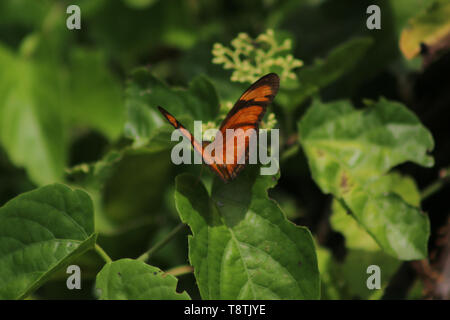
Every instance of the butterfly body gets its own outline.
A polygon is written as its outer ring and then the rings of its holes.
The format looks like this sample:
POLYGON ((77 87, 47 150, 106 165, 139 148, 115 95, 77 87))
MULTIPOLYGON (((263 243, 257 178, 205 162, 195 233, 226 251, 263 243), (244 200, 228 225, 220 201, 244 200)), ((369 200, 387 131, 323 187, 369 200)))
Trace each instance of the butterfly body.
POLYGON ((265 113, 268 105, 272 102, 279 89, 279 78, 275 73, 271 73, 264 76, 258 80, 247 89, 238 100, 223 121, 213 142, 199 143, 187 129, 168 112, 160 106, 157 107, 163 115, 175 129, 179 129, 184 136, 189 139, 193 147, 202 157, 204 161, 224 182, 228 182, 236 178, 238 174, 245 166, 248 161, 249 153, 249 143, 248 134, 258 133, 259 128, 259 124, 265 113), (238 133, 231 140, 227 139, 227 130, 231 130, 238 133), (212 153, 205 152, 206 148, 213 149, 212 153), (241 138, 242 143, 236 143, 241 138))

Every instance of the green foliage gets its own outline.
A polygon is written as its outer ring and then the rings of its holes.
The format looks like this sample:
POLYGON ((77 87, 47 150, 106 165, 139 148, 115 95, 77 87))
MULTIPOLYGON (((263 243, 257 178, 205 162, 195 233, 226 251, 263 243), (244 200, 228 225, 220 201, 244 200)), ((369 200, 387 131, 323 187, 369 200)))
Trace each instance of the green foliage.
POLYGON ((330 252, 326 249, 322 248, 318 248, 317 252, 320 270, 324 276, 321 277, 321 286, 322 299, 330 300, 343 299, 356 299, 373 300, 381 298, 387 285, 400 266, 400 261, 380 251, 371 252, 363 250, 353 249, 348 250, 347 254, 344 261, 340 262, 333 258, 330 252), (366 283, 368 276, 367 267, 371 265, 378 265, 382 271, 381 282, 381 289, 373 290, 368 289, 366 283))
MULTIPOLYGON (((421 67, 420 43, 427 44, 434 58, 448 54, 448 3, 443 0, 374 0, 382 9, 382 29, 376 31, 365 28, 367 2, 311 1, 243 1, 230 4, 226 1, 80 0, 82 30, 66 29, 66 2, 54 1, 1 0, 0 5, 0 247, 0 299, 46 298, 160 299, 381 299, 405 260, 430 259, 435 252, 434 235, 449 207, 439 208, 435 196, 449 180, 444 171, 438 178, 437 170, 448 165, 448 130, 443 130, 442 121, 448 117, 445 75, 446 59, 437 68, 429 67, 427 55, 421 67), (249 83, 272 71, 280 74, 280 90, 259 126, 264 129, 280 129, 280 169, 283 176, 260 176, 257 166, 249 166, 227 185, 202 166, 188 165, 174 166, 170 160, 172 128, 156 109, 161 104, 191 131, 195 120, 203 120, 202 129, 217 128, 249 83), (82 267, 82 290, 67 290, 65 268, 70 263, 82 267), (368 265, 381 266, 381 290, 369 290, 366 285, 368 265), (332 241, 338 232, 344 241, 332 241)), ((416 278, 412 289, 404 288, 403 298, 421 298, 424 285, 416 278)))
POLYGON ((405 56, 410 59, 418 55, 420 51, 421 44, 423 43, 429 46, 443 47, 443 45, 439 45, 439 42, 444 41, 450 32, 450 22, 448 18, 450 14, 450 3, 446 0, 435 0, 424 10, 418 15, 410 19, 408 26, 402 31, 400 42, 400 48, 405 56))
POLYGON ((298 87, 289 90, 285 93, 280 95, 281 103, 291 109, 299 105, 308 98, 316 94, 322 89, 339 79, 345 74, 351 71, 355 66, 364 56, 366 52, 373 44, 373 40, 369 37, 363 38, 354 38, 335 48, 331 51, 325 59, 316 59, 312 65, 304 67, 297 72, 299 83, 298 87), (347 59, 350 54, 353 59, 347 59))
MULTIPOLYGON (((218 97, 214 87, 206 76, 198 76, 191 81, 187 90, 175 88, 171 88, 155 77, 146 69, 142 68, 133 72, 131 78, 128 82, 126 104, 128 115, 125 134, 134 140, 136 146, 141 146, 145 145, 152 139, 158 139, 161 134, 162 121, 157 106, 162 106, 182 121, 184 119, 189 120, 186 125, 189 129, 193 119, 200 119, 204 121, 212 120, 217 116, 219 107, 218 97)), ((161 141, 167 146, 168 135, 167 135, 161 141)), ((156 147, 153 142, 152 147, 156 147)))
POLYGON ((117 79, 106 66, 105 58, 101 53, 77 47, 63 58, 62 48, 69 41, 67 32, 62 32, 64 14, 60 7, 54 6, 43 19, 41 28, 23 39, 20 49, 16 52, 0 44, 0 66, 5 70, 0 77, 0 142, 11 160, 16 166, 25 168, 31 180, 37 185, 63 181, 64 170, 67 165, 70 142, 70 129, 74 127, 87 127, 100 132, 110 139, 116 139, 122 132, 124 117, 121 88, 117 79), (67 65, 62 62, 67 59, 67 65))
MULTIPOLYGON (((379 251, 380 249, 376 243, 364 230, 351 216, 337 200, 334 200, 332 208, 333 208, 333 212, 330 218, 330 222, 333 229, 342 233, 345 237, 347 247, 353 249, 358 249, 370 251, 379 251)), ((420 206, 420 195, 414 182, 410 177, 405 177, 393 171, 384 177, 384 187, 387 192, 394 192, 400 196, 407 204, 418 207, 420 206)))
POLYGON ((313 178, 323 192, 332 194, 343 202, 352 213, 354 217, 372 236, 385 251, 397 258, 406 260, 423 259, 427 254, 427 243, 429 235, 429 222, 427 216, 416 206, 408 204, 393 190, 389 190, 390 180, 385 174, 393 167, 406 161, 412 161, 424 166, 433 166, 433 159, 426 153, 434 147, 433 139, 429 131, 423 127, 417 118, 401 104, 382 99, 378 102, 369 102, 366 110, 355 110, 346 100, 325 104, 316 101, 299 123, 299 130, 302 145, 308 158, 313 178))
POLYGON ((0 141, 11 159, 17 166, 26 168, 31 179, 38 184, 44 184, 61 180, 67 156, 67 133, 64 129, 65 116, 60 110, 61 97, 57 94, 61 91, 60 78, 53 73, 52 66, 45 63, 37 63, 15 55, 7 49, 0 46, 0 66, 4 71, 0 77, 0 141), (47 81, 42 81, 43 77, 47 81))
POLYGON ((305 228, 296 226, 288 221, 276 203, 267 197, 267 189, 273 187, 276 181, 269 176, 259 176, 257 168, 248 168, 244 173, 244 177, 226 185, 216 179, 213 184, 210 196, 201 182, 191 175, 181 175, 177 177, 175 198, 178 211, 182 220, 190 226, 193 234, 189 239, 189 258, 194 270, 202 299, 317 299, 319 295, 319 283, 316 257, 310 232, 305 228))
POLYGON ((141 261, 130 259, 123 259, 107 263, 97 275, 96 287, 99 292, 99 298, 105 300, 171 300, 186 300, 190 299, 189 295, 185 292, 180 294, 176 292, 177 279, 171 275, 164 275, 162 271, 156 267, 148 265, 141 261))
POLYGON ((125 4, 133 8, 139 9, 146 8, 155 4, 158 0, 123 0, 125 4))
POLYGON ((123 109, 123 105, 122 88, 117 78, 109 71, 104 63, 105 59, 101 52, 90 51, 82 49, 71 52, 70 59, 70 67, 71 77, 67 87, 67 107, 70 113, 70 117, 74 124, 89 127, 99 131, 112 140, 117 138, 122 133, 124 123, 125 113, 123 109))
MULTIPOLYGON (((325 248, 318 248, 318 259, 322 277, 322 299, 350 299, 354 298, 361 299, 379 299, 383 294, 386 287, 394 274, 397 272, 401 262, 387 254, 380 247, 361 225, 355 220, 337 200, 333 200, 332 213, 330 218, 330 222, 332 229, 342 234, 345 238, 345 245, 347 253, 343 261, 337 261, 333 259, 330 252, 325 248), (366 269, 370 265, 378 265, 382 271, 381 286, 381 290, 369 290, 366 285, 367 276, 366 269)), ((420 195, 414 182, 410 177, 402 176, 395 172, 387 174, 385 181, 385 190, 400 195, 405 202, 416 207, 420 205, 420 195)))
POLYGON ((56 184, 40 188, 16 197, 0 208, 0 274, 0 299, 12 299, 23 298, 45 282, 56 270, 87 250, 94 247, 96 235, 94 231, 93 208, 92 203, 88 195, 80 190, 72 190, 62 184, 56 184))

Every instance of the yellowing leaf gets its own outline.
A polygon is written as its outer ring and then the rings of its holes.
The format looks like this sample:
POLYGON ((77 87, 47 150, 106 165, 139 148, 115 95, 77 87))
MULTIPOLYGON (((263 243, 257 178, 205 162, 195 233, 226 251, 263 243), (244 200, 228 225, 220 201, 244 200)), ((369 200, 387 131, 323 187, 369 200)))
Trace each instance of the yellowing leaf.
POLYGON ((402 31, 400 41, 400 48, 406 58, 411 59, 418 55, 420 52, 420 47, 421 43, 431 46, 435 45, 442 39, 450 34, 450 2, 446 0, 441 0, 435 2, 426 10, 410 20, 409 22, 409 26, 402 31))

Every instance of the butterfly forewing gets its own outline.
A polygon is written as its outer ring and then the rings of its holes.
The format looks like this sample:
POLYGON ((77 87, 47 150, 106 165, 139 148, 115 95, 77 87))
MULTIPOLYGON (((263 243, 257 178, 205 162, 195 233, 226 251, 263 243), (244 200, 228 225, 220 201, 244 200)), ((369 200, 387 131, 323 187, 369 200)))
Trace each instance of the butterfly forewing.
POLYGON ((235 178, 240 171, 244 168, 244 164, 248 162, 250 137, 255 134, 254 140, 258 136, 259 124, 265 113, 268 105, 272 102, 279 89, 279 78, 276 74, 272 73, 261 78, 246 90, 232 108, 225 119, 222 123, 219 129, 224 142, 222 144, 222 154, 217 155, 223 159, 223 164, 217 164, 222 167, 227 173, 230 180, 235 178), (234 137, 227 136, 227 129, 232 129, 235 133, 234 137))

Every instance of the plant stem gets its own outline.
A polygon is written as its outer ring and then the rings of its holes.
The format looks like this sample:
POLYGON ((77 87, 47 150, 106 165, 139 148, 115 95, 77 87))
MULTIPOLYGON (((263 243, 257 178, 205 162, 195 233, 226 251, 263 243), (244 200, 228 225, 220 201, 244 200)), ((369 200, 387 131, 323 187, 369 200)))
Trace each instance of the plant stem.
POLYGON ((193 268, 192 266, 188 265, 184 265, 182 266, 178 266, 166 271, 164 274, 169 274, 175 276, 180 276, 185 274, 192 273, 194 269, 193 268))
POLYGON ((441 170, 438 179, 426 187, 421 193, 421 201, 423 201, 432 195, 440 190, 449 182, 450 182, 450 168, 446 168, 441 170))
POLYGON ((106 252, 97 244, 95 244, 95 250, 100 257, 107 263, 113 262, 112 261, 112 260, 106 252))
POLYGON ((144 261, 144 262, 148 260, 152 254, 153 254, 158 250, 161 248, 171 240, 180 231, 185 227, 185 223, 181 223, 178 225, 168 234, 163 239, 158 242, 146 252, 137 258, 137 260, 144 261))
POLYGON ((437 192, 445 185, 445 181, 441 180, 436 180, 436 181, 426 187, 421 193, 421 199, 422 201, 437 192))

